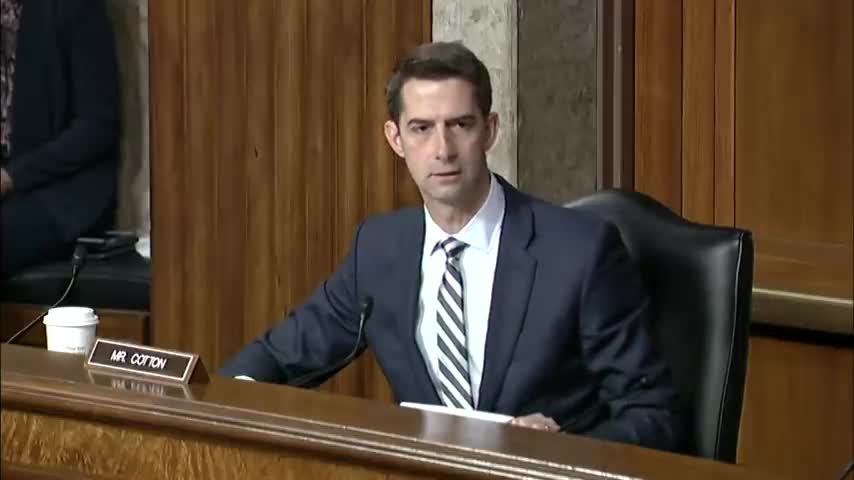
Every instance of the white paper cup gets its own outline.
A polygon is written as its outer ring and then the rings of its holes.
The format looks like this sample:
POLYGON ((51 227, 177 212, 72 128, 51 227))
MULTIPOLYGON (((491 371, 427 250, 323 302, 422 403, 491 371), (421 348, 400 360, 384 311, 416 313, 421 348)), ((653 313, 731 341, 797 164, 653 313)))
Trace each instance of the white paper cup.
POLYGON ((84 307, 57 307, 49 310, 43 321, 46 327, 47 347, 49 351, 80 354, 87 354, 94 344, 96 329, 99 322, 98 317, 92 308, 84 307))

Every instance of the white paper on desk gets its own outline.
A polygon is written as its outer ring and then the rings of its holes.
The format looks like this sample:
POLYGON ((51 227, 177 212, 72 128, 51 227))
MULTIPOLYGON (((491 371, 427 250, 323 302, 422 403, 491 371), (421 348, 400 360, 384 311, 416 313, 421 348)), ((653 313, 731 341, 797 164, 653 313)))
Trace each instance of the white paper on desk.
POLYGON ((440 413, 495 422, 500 423, 507 423, 514 417, 501 414, 494 413, 475 410, 468 410, 438 405, 407 402, 400 402, 401 407, 411 408, 440 413))

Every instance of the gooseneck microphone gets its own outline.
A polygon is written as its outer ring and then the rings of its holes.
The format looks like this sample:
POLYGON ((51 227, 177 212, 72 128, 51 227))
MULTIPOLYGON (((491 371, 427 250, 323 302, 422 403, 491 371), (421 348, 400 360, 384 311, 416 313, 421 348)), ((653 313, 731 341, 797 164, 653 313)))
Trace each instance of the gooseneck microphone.
POLYGON ((287 385, 300 387, 305 386, 331 375, 348 365, 355 357, 358 353, 363 342, 364 328, 366 321, 372 312, 373 306, 373 298, 367 295, 360 305, 359 324, 356 341, 351 352, 339 361, 325 368, 313 371, 286 382, 287 385))
POLYGON ((30 331, 49 311, 49 310, 58 306, 64 301, 74 285, 79 272, 85 263, 89 251, 85 245, 76 245, 72 256, 71 265, 72 270, 70 279, 64 292, 56 302, 21 329, 11 336, 5 343, 11 344, 16 340, 30 331))

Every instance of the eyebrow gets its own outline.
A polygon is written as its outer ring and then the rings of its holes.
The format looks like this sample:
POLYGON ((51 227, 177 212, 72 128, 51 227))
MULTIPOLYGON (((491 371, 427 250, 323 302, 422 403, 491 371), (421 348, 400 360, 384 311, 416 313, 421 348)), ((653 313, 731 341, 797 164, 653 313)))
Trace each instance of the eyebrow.
MULTIPOLYGON (((445 123, 453 123, 473 121, 475 118, 475 114, 465 114, 460 116, 454 117, 444 120, 445 123)), ((407 125, 411 126, 416 125, 431 125, 437 122, 433 120, 423 119, 416 118, 408 120, 407 125)))
POLYGON ((410 119, 407 123, 408 126, 421 125, 427 125, 435 123, 435 122, 431 120, 414 118, 410 119))

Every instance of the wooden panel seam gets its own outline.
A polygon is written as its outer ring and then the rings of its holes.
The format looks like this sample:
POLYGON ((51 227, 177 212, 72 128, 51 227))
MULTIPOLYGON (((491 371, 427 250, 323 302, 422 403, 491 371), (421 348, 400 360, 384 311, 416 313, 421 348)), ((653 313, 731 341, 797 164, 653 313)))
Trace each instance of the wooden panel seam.
POLYGON ((714 151, 714 223, 725 226, 735 226, 735 164, 734 151, 735 137, 734 101, 735 95, 734 90, 735 40, 735 13, 736 5, 735 0, 715 0, 715 73, 714 130, 715 134, 714 151))

